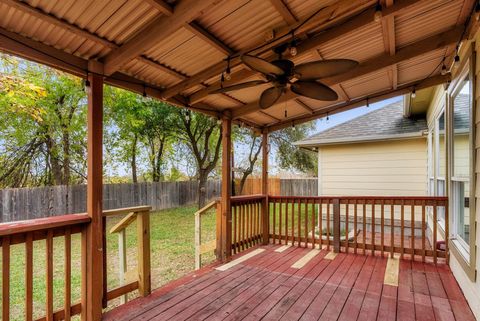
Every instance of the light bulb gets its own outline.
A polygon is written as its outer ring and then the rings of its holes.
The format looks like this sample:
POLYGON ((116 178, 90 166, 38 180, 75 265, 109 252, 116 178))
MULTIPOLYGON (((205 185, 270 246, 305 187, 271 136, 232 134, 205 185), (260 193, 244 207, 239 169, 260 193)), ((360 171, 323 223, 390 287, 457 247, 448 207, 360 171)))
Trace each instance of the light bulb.
POLYGON ((91 92, 91 85, 89 80, 87 79, 85 82, 84 89, 87 94, 90 94, 91 92))
POLYGON ((374 21, 376 22, 380 22, 381 19, 383 15, 382 14, 382 6, 379 4, 377 4, 376 8, 375 6, 374 21))
POLYGON ((225 80, 227 80, 227 81, 231 80, 231 72, 230 67, 227 67, 227 68, 224 75, 225 80))
POLYGON ((415 89, 413 89, 411 95, 411 96, 413 99, 416 98, 416 93, 415 89))
POLYGON ((290 47, 290 54, 293 58, 294 57, 296 56, 298 52, 296 46, 294 46, 294 45, 290 47))
POLYGON ((446 75, 447 73, 447 67, 444 65, 443 64, 441 71, 441 75, 446 75))

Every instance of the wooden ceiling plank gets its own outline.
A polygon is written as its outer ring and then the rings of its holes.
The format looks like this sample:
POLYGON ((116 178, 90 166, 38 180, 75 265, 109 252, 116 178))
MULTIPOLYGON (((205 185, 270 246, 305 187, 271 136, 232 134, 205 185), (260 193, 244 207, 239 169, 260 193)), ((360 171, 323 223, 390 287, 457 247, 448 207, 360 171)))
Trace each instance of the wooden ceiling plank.
MULTIPOLYGON (((332 27, 326 32, 319 31, 308 39, 300 43, 297 47, 297 57, 300 58, 304 55, 310 54, 311 50, 316 50, 321 44, 343 36, 355 30, 372 23, 375 10, 372 8, 334 27, 332 27)), ((165 97, 178 93, 196 84, 195 79, 202 79, 202 76, 208 75, 208 79, 223 71, 224 63, 219 66, 216 65, 212 67, 211 71, 217 71, 217 73, 208 73, 209 70, 203 71, 202 73, 195 75, 179 84, 173 86, 164 91, 165 97)), ((398 0, 395 4, 390 7, 384 9, 383 17, 387 18, 395 15, 399 12, 403 12, 411 6, 414 6, 418 2, 409 0, 398 0)), ((193 102, 198 102, 205 98, 212 91, 220 88, 220 82, 216 82, 207 88, 190 95, 189 99, 193 102)), ((239 82, 257 73, 250 71, 243 76, 246 78, 236 78, 239 82)), ((268 60, 274 60, 277 56, 273 53, 265 59, 268 60)), ((236 75, 233 72, 232 78, 236 75)))
POLYGON ((161 16, 155 19, 147 25, 139 32, 128 41, 117 49, 107 55, 103 60, 105 73, 109 75, 120 69, 126 63, 139 56, 152 47, 160 41, 194 20, 208 9, 222 0, 181 0, 175 7, 172 15, 168 16, 161 16))
POLYGON ((282 121, 280 119, 262 110, 258 111, 263 115, 264 115, 270 118, 276 122, 282 121))
POLYGON ((163 14, 167 16, 171 16, 174 12, 174 11, 173 7, 169 4, 162 0, 143 0, 148 3, 157 10, 163 14))
MULTIPOLYGON (((415 57, 450 45, 459 41, 463 33, 463 26, 457 26, 447 31, 442 32, 416 42, 399 49, 395 55, 385 54, 369 59, 349 72, 328 78, 322 79, 322 83, 331 86, 341 83, 345 81, 365 75, 415 57)), ((259 110, 258 101, 246 105, 241 109, 232 111, 232 116, 236 118, 259 110)), ((296 98, 297 95, 289 91, 277 101, 280 103, 296 98)))
MULTIPOLYGON (((358 10, 348 10, 349 15, 339 16, 337 12, 340 5, 347 6, 355 6, 355 2, 343 0, 332 6, 325 7, 325 11, 320 12, 316 17, 315 24, 308 24, 308 28, 302 25, 302 31, 297 31, 297 36, 306 35, 312 28, 316 29, 318 33, 326 28, 330 28, 340 20, 343 21, 349 19, 357 21, 355 15, 358 15, 358 10)), ((221 61, 192 76, 178 84, 172 86, 164 91, 164 97, 167 98, 186 90, 220 74, 225 68, 225 62, 221 61)), ((251 48, 246 49, 236 53, 234 58, 232 58, 231 63, 232 68, 241 64, 239 57, 242 53, 248 52, 249 54, 256 55, 267 52, 271 49, 283 43, 290 41, 290 39, 285 40, 283 36, 290 32, 289 29, 283 32, 276 33, 277 38, 267 44, 257 44, 251 48)), ((191 101, 198 101, 207 96, 210 91, 220 88, 220 83, 217 82, 207 90, 201 90, 203 98, 199 99, 196 98, 191 101)), ((404 10, 406 2, 409 4, 417 2, 412 0, 399 0, 399 4, 391 8, 396 9, 398 6, 399 10, 404 10)), ((373 10, 367 10, 369 24, 372 21, 374 12, 373 10)), ((277 56, 273 54, 267 59, 274 60, 277 56)), ((387 14, 395 14, 395 11, 390 10, 387 14)), ((299 48, 299 54, 301 56, 303 48, 299 48)), ((255 75, 252 71, 248 77, 255 75)), ((300 21, 296 24, 302 24, 303 21, 300 21)), ((366 16, 363 12, 360 16, 366 16)), ((326 32, 323 34, 330 34, 330 32, 326 32)), ((356 24, 353 28, 357 28, 356 24)))
POLYGON ((391 89, 353 100, 333 106, 317 110, 312 114, 295 117, 266 127, 267 131, 271 132, 289 127, 293 124, 298 125, 310 121, 324 117, 328 115, 336 114, 342 112, 358 107, 366 105, 367 99, 370 104, 411 92, 413 88, 417 89, 422 89, 441 84, 446 83, 451 79, 451 74, 446 75, 439 75, 428 78, 427 79, 414 81, 401 86, 395 90, 391 89))
POLYGON ((236 52, 225 44, 209 31, 195 21, 193 21, 185 25, 185 28, 201 39, 227 56, 232 55, 236 52))
POLYGON ((284 0, 270 0, 271 3, 277 11, 282 17, 288 25, 292 25, 296 23, 298 21, 294 14, 292 12, 288 7, 283 1, 284 0))
POLYGON ((314 109, 312 108, 307 104, 300 99, 298 98, 294 100, 297 104, 311 114, 315 113, 314 112, 314 109))
POLYGON ((55 16, 51 14, 45 12, 40 9, 31 6, 27 3, 22 1, 12 0, 0 0, 0 3, 3 3, 18 10, 33 16, 41 20, 49 23, 66 30, 77 35, 101 44, 108 48, 115 49, 118 47, 115 43, 111 42, 108 40, 88 31, 55 16))

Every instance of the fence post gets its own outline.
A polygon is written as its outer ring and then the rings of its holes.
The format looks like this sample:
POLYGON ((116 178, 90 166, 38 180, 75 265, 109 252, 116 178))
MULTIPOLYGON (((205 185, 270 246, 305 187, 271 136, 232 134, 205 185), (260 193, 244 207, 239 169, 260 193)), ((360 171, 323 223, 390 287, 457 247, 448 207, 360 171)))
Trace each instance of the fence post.
POLYGON ((332 203, 333 205, 333 248, 335 253, 339 253, 340 251, 340 200, 338 199, 333 199, 332 203))
POLYGON ((141 296, 146 296, 150 294, 151 290, 151 274, 150 251, 150 211, 137 212, 137 237, 138 259, 138 278, 139 286, 138 291, 141 296))

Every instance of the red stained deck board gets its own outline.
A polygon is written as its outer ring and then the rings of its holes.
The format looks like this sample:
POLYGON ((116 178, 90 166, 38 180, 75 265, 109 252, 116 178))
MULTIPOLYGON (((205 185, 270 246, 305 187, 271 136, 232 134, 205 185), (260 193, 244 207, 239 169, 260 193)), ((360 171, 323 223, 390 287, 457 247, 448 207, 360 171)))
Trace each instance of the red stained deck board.
POLYGON ((211 268, 202 270, 153 292, 150 296, 134 300, 105 314, 104 320, 246 320, 333 320, 475 320, 456 280, 447 266, 400 260, 399 287, 382 284, 387 260, 379 256, 346 254, 341 252, 334 260, 323 259, 327 251, 322 251, 304 266, 299 269, 290 268, 292 264, 312 249, 292 247, 281 253, 273 252, 278 246, 260 246, 267 250, 225 271, 218 271, 211 268))

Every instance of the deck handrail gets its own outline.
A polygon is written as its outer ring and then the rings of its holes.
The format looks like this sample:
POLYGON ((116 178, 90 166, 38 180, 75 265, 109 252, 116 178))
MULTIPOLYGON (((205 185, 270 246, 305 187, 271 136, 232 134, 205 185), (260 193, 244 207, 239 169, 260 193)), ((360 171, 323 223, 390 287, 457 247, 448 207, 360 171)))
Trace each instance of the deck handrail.
POLYGON ((217 206, 217 223, 219 219, 219 216, 218 218, 220 202, 218 198, 217 200, 212 201, 194 213, 195 221, 195 269, 197 270, 201 268, 201 259, 202 255, 208 252, 217 250, 217 243, 218 237, 202 245, 201 230, 202 232, 201 225, 201 220, 203 215, 213 208, 217 206))

